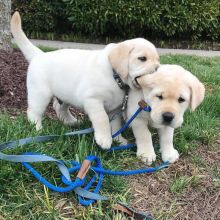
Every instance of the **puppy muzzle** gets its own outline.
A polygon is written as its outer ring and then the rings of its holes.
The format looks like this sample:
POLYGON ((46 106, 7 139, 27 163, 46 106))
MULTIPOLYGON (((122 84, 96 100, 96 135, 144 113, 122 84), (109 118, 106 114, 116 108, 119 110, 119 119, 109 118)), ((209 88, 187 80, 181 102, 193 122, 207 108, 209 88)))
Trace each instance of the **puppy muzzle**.
POLYGON ((145 73, 143 73, 139 75, 138 75, 132 80, 132 84, 133 84, 135 88, 140 89, 141 88, 140 84, 139 84, 137 79, 144 75, 150 74, 154 74, 152 73, 156 72, 160 65, 159 64, 155 65, 155 66, 152 70, 145 73))

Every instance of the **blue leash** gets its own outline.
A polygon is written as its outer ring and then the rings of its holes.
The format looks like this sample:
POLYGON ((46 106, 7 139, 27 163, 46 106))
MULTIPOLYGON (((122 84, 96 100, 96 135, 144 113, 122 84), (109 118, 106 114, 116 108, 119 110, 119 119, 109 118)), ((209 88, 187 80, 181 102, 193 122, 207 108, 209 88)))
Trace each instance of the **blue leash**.
MULTIPOLYGON (((75 191, 79 198, 79 203, 82 205, 87 206, 99 200, 107 200, 108 198, 98 194, 102 184, 104 176, 104 174, 109 175, 116 175, 123 176, 132 175, 144 173, 150 173, 155 172, 161 169, 168 167, 168 162, 163 163, 159 166, 148 168, 135 170, 121 171, 116 171, 108 170, 104 169, 99 158, 93 155, 87 156, 82 165, 75 161, 71 161, 72 168, 67 168, 64 161, 58 160, 52 157, 45 155, 36 153, 28 152, 21 155, 10 155, 4 154, 0 152, 0 159, 12 162, 21 162, 24 167, 28 170, 43 184, 49 188, 54 191, 63 193, 66 192, 75 191), (61 172, 61 180, 65 187, 57 186, 51 183, 47 180, 35 169, 30 165, 30 162, 48 162, 48 161, 56 163, 61 172), (92 170, 95 174, 87 183, 86 179, 86 174, 88 170, 92 170), (70 175, 78 170, 78 174, 75 180, 76 181, 72 181, 70 175), (95 167, 90 165, 95 162, 95 167), (88 191, 93 187, 93 192, 88 191), (96 184, 95 188, 94 188, 93 184, 96 184)), ((42 136, 26 138, 15 141, 11 141, 0 145, 0 151, 6 149, 10 149, 27 144, 35 142, 36 143, 44 142, 60 138, 60 135, 48 135, 46 136, 42 136)), ((139 103, 140 106, 128 121, 124 124, 122 128, 112 135, 113 138, 117 137, 120 134, 127 128, 134 119, 142 110, 150 112, 151 108, 147 104, 142 102, 139 103)), ((93 128, 84 129, 84 130, 69 132, 64 134, 63 136, 71 136, 85 134, 93 132, 93 128)), ((122 150, 131 148, 135 146, 134 144, 130 144, 122 146, 117 146, 113 147, 106 152, 111 152, 117 150, 122 150)))

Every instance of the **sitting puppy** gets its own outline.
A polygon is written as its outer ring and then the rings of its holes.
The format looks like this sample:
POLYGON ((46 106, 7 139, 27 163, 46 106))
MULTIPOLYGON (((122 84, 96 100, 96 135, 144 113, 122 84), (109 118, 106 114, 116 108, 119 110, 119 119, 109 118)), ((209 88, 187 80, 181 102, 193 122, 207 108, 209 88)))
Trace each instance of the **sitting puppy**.
POLYGON ((138 101, 142 99, 146 101, 152 108, 151 112, 141 112, 135 120, 131 124, 136 141, 137 147, 137 156, 150 165, 156 158, 152 142, 151 134, 148 128, 148 125, 158 129, 160 142, 160 152, 161 152, 163 161, 175 162, 179 157, 178 151, 173 146, 173 139, 174 129, 181 126, 183 122, 183 117, 184 113, 189 106, 193 112, 199 104, 203 101, 204 97, 205 89, 203 85, 194 75, 177 65, 161 65, 155 73, 137 78, 137 81, 143 90, 132 90, 129 92, 128 107, 128 118, 132 115, 137 108, 138 101))
MULTIPOLYGON (((11 21, 11 30, 17 44, 30 64, 29 64, 27 76, 28 108, 27 112, 29 121, 35 123, 37 131, 42 128, 42 116, 47 106, 52 98, 56 97, 65 104, 60 105, 55 98, 54 107, 59 118, 68 124, 73 124, 77 120, 69 113, 69 105, 75 106, 85 111, 88 115, 92 123, 94 130, 97 144, 106 149, 110 148, 112 142, 111 129, 108 113, 122 105, 125 95, 125 91, 118 86, 128 86, 132 89, 135 89, 135 78, 140 75, 152 73, 159 67, 159 56, 153 44, 144 39, 139 38, 125 41, 117 44, 109 44, 102 50, 96 50, 92 51, 86 50, 66 49, 45 53, 31 43, 27 38, 22 30, 19 12, 15 12, 11 21), (119 85, 115 80, 120 80, 119 85)), ((112 132, 118 130, 121 126, 120 118, 112 121, 112 132)), ((123 142, 122 136, 119 140, 123 142)))

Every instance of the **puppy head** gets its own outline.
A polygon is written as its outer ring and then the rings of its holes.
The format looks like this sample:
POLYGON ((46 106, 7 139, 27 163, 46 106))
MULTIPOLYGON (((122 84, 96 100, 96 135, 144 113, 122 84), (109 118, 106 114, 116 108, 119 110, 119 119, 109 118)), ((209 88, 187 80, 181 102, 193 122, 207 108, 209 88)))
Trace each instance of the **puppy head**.
POLYGON ((153 125, 158 128, 165 126, 169 126, 175 128, 179 127, 183 122, 183 117, 184 113, 188 107, 193 111, 197 108, 204 99, 205 89, 203 84, 193 75, 180 66, 174 65, 161 65, 158 70, 154 74, 146 75, 142 76, 137 79, 143 90, 144 97, 145 101, 149 103, 152 109, 150 114, 153 125))
POLYGON ((123 81, 127 83, 131 88, 135 82, 135 78, 138 76, 155 72, 159 65, 159 56, 154 45, 148 41, 144 39, 140 38, 135 38, 137 39, 128 40, 121 43, 116 44, 110 52, 108 58, 111 65, 114 70, 119 74, 123 81))

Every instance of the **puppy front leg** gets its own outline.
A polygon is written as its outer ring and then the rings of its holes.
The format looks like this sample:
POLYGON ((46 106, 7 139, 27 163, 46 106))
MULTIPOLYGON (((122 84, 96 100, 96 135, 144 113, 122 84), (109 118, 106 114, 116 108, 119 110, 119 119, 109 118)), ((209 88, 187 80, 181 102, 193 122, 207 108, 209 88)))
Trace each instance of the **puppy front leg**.
POLYGON ((148 128, 146 123, 140 118, 136 118, 132 123, 132 128, 134 135, 136 139, 137 149, 137 155, 143 162, 147 162, 148 166, 149 165, 154 161, 156 160, 156 155, 154 151, 151 134, 148 128))
POLYGON ((165 163, 165 161, 169 161, 170 163, 174 163, 179 158, 179 154, 177 150, 173 148, 173 139, 174 129, 170 127, 167 126, 159 129, 158 128, 159 133, 160 145, 160 151, 162 155, 162 159, 165 163))
POLYGON ((109 149, 111 146, 112 142, 111 129, 110 125, 109 118, 104 108, 104 105, 102 101, 94 99, 90 99, 85 102, 84 107, 85 110, 88 115, 90 120, 91 120, 94 130, 95 135, 95 139, 98 145, 99 145, 104 149, 109 149))

